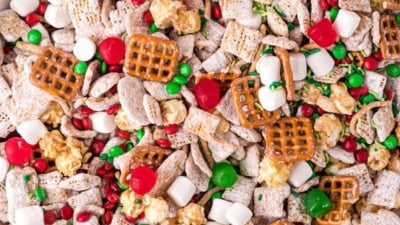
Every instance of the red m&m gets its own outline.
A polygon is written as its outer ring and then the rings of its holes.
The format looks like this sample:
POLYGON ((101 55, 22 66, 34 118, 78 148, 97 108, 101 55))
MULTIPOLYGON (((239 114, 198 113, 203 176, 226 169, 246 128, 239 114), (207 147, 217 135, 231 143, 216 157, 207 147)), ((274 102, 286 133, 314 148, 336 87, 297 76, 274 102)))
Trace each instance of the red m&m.
POLYGON ((119 38, 115 37, 108 37, 101 42, 99 46, 99 52, 101 56, 107 64, 116 64, 120 62, 124 57, 125 53, 125 45, 123 41, 119 38))
POLYGON ((8 160, 10 164, 17 166, 22 166, 28 162, 31 159, 32 155, 32 147, 23 139, 19 137, 14 137, 7 140, 4 147, 7 159, 8 160))

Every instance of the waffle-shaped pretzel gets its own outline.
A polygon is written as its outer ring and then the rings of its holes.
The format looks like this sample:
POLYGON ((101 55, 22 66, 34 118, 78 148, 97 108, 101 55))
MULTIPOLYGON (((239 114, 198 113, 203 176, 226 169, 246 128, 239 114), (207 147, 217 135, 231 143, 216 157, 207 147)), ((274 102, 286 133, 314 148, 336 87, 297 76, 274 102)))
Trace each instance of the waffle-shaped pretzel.
POLYGON ((143 79, 155 81, 166 82, 170 81, 175 74, 177 65, 178 64, 179 48, 176 42, 151 36, 141 35, 133 35, 129 41, 125 57, 124 66, 125 71, 130 75, 139 77, 143 79))
POLYGON ((245 76, 247 77, 236 78, 231 84, 232 95, 234 103, 241 125, 248 128, 253 128, 272 124, 280 118, 281 112, 280 110, 276 110, 271 112, 257 108, 256 104, 260 104, 258 97, 258 91, 261 85, 259 76, 245 76))
POLYGON ((120 180, 122 184, 126 185, 130 184, 129 183, 127 178, 130 173, 131 169, 141 165, 150 167, 154 170, 158 168, 161 164, 172 152, 171 150, 167 149, 160 148, 156 146, 152 146, 137 146, 132 149, 129 153, 128 159, 126 161, 124 168, 122 168, 120 180))
POLYGON ((57 170, 55 161, 52 159, 51 159, 44 157, 43 150, 39 148, 35 148, 34 150, 33 148, 33 152, 31 160, 31 164, 33 164, 36 159, 44 159, 47 163, 47 167, 46 172, 49 172, 57 170))
POLYGON ((383 1, 382 5, 384 9, 395 10, 400 10, 400 0, 386 0, 384 1, 383 1))
POLYGON ((285 87, 287 95, 286 100, 290 101, 294 100, 295 95, 294 86, 293 73, 291 69, 289 54, 287 50, 283 48, 275 46, 274 48, 274 52, 276 55, 280 60, 283 68, 282 79, 285 83, 285 87))
POLYGON ((312 126, 312 122, 308 118, 302 117, 288 117, 280 119, 275 123, 265 129, 266 141, 266 152, 270 158, 276 161, 285 161, 285 162, 301 160, 306 160, 310 159, 313 155, 315 150, 315 140, 313 131, 312 126))
POLYGON ((212 79, 217 81, 220 83, 220 87, 224 90, 225 90, 229 89, 232 82, 234 80, 239 77, 240 77, 240 73, 235 73, 231 71, 226 72, 208 73, 199 73, 195 75, 195 80, 196 84, 198 82, 202 79, 212 79))
POLYGON ((34 63, 30 75, 30 80, 33 84, 39 88, 44 90, 49 93, 63 98, 70 101, 74 98, 80 89, 83 83, 83 76, 75 74, 73 71, 74 66, 78 61, 73 55, 52 47, 48 46, 43 49, 43 50, 36 61, 34 63))
POLYGON ((394 15, 381 15, 380 20, 380 28, 381 38, 380 45, 383 58, 387 60, 400 60, 400 26, 397 24, 396 19, 394 15))
POLYGON ((327 193, 332 201, 333 207, 331 211, 323 217, 317 218, 317 223, 323 225, 340 225, 345 219, 346 215, 347 207, 355 202, 359 199, 359 183, 357 178, 352 176, 325 176, 321 178, 319 185, 319 189, 327 193))
POLYGON ((271 225, 294 225, 293 223, 285 219, 280 219, 282 220, 278 220, 270 224, 271 225))
POLYGON ((364 57, 360 51, 352 51, 350 52, 353 57, 353 60, 358 67, 362 67, 363 61, 364 61, 364 57))

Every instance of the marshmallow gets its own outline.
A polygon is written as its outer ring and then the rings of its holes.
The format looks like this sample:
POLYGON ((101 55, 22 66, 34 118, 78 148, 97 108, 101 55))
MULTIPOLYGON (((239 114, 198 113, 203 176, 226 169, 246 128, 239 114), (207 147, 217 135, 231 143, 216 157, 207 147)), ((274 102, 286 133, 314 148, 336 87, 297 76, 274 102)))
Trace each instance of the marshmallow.
POLYGON ((207 222, 206 225, 222 225, 222 224, 215 222, 207 222))
POLYGON ((291 68, 293 75, 293 80, 295 81, 299 81, 304 80, 307 74, 307 65, 305 56, 301 53, 290 53, 289 56, 291 68))
POLYGON ((286 93, 284 89, 280 88, 276 90, 272 90, 267 86, 262 86, 258 91, 258 96, 260 103, 266 111, 273 111, 279 108, 285 104, 286 102, 286 93))
POLYGON ((258 29, 260 26, 262 22, 262 16, 260 14, 256 14, 252 13, 254 14, 251 17, 247 18, 238 18, 237 17, 236 22, 244 26, 246 26, 253 29, 258 29))
POLYGON ((8 0, 0 0, 0 11, 5 9, 9 8, 9 5, 10 1, 8 0))
POLYGON ((310 55, 307 58, 307 63, 310 68, 315 75, 318 76, 324 76, 330 72, 333 68, 335 63, 334 64, 334 60, 331 56, 325 49, 321 48, 320 51, 310 55))
POLYGON ((280 71, 281 67, 279 58, 275 56, 267 55, 265 55, 260 58, 256 64, 256 70, 260 75, 260 79, 262 84, 267 85, 269 86, 272 82, 276 82, 281 80, 280 71))
POLYGON ((347 38, 351 36, 357 28, 361 20, 361 18, 354 12, 344 9, 340 9, 335 20, 333 24, 341 37, 347 38))
POLYGON ((249 208, 244 205, 240 203, 233 203, 233 205, 227 210, 226 215, 227 220, 229 221, 231 225, 244 225, 250 220, 252 216, 252 212, 249 208))
POLYGON ((42 208, 39 206, 27 206, 29 207, 25 207, 17 208, 15 212, 15 221, 16 219, 15 225, 44 225, 44 216, 42 208))
POLYGON ((226 213, 228 210, 228 209, 234 204, 230 202, 222 199, 215 199, 212 201, 212 205, 208 215, 208 218, 217 222, 221 224, 226 225, 230 224, 226 217, 226 213))
POLYGON ((171 198, 179 207, 183 207, 189 203, 196 191, 196 187, 192 182, 191 180, 186 177, 182 176, 178 176, 168 189, 167 193, 171 198))
POLYGON ((114 117, 113 115, 109 115, 105 112, 95 112, 89 116, 90 122, 91 120, 92 128, 93 130, 100 133, 110 133, 114 131, 116 127, 116 125, 114 121, 114 117))
POLYGON ((9 163, 4 157, 0 157, 0 183, 2 183, 4 181, 8 171, 9 167, 9 163))
POLYGON ((310 178, 312 177, 313 173, 312 169, 311 168, 306 161, 296 161, 293 166, 291 170, 290 176, 288 180, 289 183, 295 187, 298 187, 303 184, 310 178))
POLYGON ((17 126, 16 130, 27 143, 33 145, 37 144, 44 134, 48 132, 48 131, 44 124, 38 119, 34 119, 30 120, 24 121, 17 126))
POLYGON ((70 24, 71 24, 71 19, 67 10, 68 9, 64 9, 62 6, 52 5, 54 4, 49 4, 47 7, 44 17, 47 22, 51 25, 56 28, 61 28, 65 27, 70 24))
POLYGON ((78 60, 83 61, 89 61, 95 55, 96 51, 96 45, 91 39, 87 38, 80 38, 75 44, 73 48, 73 53, 78 60))
POLYGON ((50 3, 54 5, 59 5, 60 6, 64 4, 65 0, 48 0, 49 2, 50 3))
POLYGON ((39 4, 39 0, 28 0, 30 1, 24 0, 11 0, 10 3, 10 8, 18 14, 19 16, 24 17, 25 17, 30 13, 34 11, 38 8, 39 4))

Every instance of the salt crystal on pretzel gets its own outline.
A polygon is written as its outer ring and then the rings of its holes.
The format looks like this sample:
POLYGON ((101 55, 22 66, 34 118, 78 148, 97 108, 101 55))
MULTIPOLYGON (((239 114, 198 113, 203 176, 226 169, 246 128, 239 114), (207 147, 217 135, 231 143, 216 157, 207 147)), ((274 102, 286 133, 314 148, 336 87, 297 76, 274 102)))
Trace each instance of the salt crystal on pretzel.
POLYGON ((254 193, 254 213, 256 216, 273 217, 282 217, 286 215, 284 208, 284 201, 290 194, 290 187, 287 183, 282 186, 278 187, 266 187, 266 186, 255 188, 254 193))

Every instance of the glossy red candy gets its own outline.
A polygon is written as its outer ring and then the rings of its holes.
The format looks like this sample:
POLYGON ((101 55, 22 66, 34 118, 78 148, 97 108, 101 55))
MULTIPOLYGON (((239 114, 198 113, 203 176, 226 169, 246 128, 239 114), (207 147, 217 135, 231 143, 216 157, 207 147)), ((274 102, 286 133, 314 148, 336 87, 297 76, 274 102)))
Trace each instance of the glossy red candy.
POLYGON ((151 190, 154 186, 157 180, 157 175, 153 170, 146 166, 139 166, 137 167, 131 171, 131 176, 130 185, 133 191, 138 194, 143 195, 151 191, 151 190))
POLYGON ((138 6, 144 3, 145 0, 131 0, 132 4, 136 6, 138 6))
POLYGON ((221 9, 219 5, 213 5, 211 10, 212 12, 212 18, 216 20, 218 20, 222 18, 222 16, 221 9))
POLYGON ((328 0, 320 0, 319 3, 321 7, 324 11, 329 11, 330 7, 327 1, 328 0))
POLYGON ((108 68, 108 72, 122 72, 122 65, 120 64, 116 64, 114 65, 110 65, 108 68))
POLYGON ((87 212, 81 212, 77 215, 76 220, 79 222, 85 222, 89 220, 91 216, 91 213, 87 212))
POLYGON ((348 137, 343 141, 342 146, 342 148, 347 151, 350 152, 354 152, 357 148, 357 142, 353 139, 355 138, 349 137, 348 137))
POLYGON ((162 148, 169 148, 171 147, 171 143, 168 139, 160 138, 161 139, 157 139, 156 142, 157 145, 162 148))
POLYGON ((304 117, 311 117, 313 115, 314 111, 314 107, 312 105, 305 103, 304 103, 301 108, 301 112, 304 117))
POLYGON ((47 169, 48 166, 47 161, 41 158, 38 158, 40 159, 36 159, 33 163, 32 166, 37 172, 38 173, 44 173, 47 169))
POLYGON ((105 145, 104 141, 97 139, 95 139, 91 144, 90 148, 92 153, 95 155, 100 155, 103 150, 105 145))
POLYGON ((375 71, 377 69, 378 65, 378 60, 375 58, 371 56, 367 56, 369 57, 364 58, 363 65, 365 69, 371 71, 375 71))
POLYGON ((220 100, 220 88, 219 83, 213 80, 207 79, 202 79, 196 84, 194 88, 194 92, 196 100, 200 107, 206 110, 214 108, 219 102, 220 100))
POLYGON ((32 147, 23 139, 19 137, 14 137, 7 140, 4 147, 7 159, 8 160, 10 164, 17 166, 22 166, 27 163, 31 159, 32 155, 32 147))
POLYGON ((394 93, 393 95, 393 91, 387 88, 386 89, 385 87, 384 92, 386 95, 386 100, 392 100, 394 93))
POLYGON ((47 210, 45 211, 44 211, 43 215, 44 219, 44 223, 47 225, 50 225, 54 223, 57 219, 55 212, 51 210, 47 210))
POLYGON ((330 20, 326 18, 324 18, 318 22, 313 25, 307 32, 310 38, 321 47, 325 48, 331 46, 335 42, 337 35, 337 33, 332 24, 330 20))
POLYGON ((164 132, 169 135, 176 134, 174 133, 178 132, 180 127, 178 126, 180 125, 175 124, 171 124, 164 127, 164 132))
POLYGON ((72 207, 68 205, 64 205, 60 210, 60 215, 62 219, 67 220, 71 219, 73 215, 73 211, 74 211, 72 207))
POLYGON ((146 10, 148 11, 145 11, 143 15, 143 19, 144 23, 147 23, 145 24, 150 25, 154 20, 150 11, 151 10, 146 10))
POLYGON ((365 150, 365 149, 362 149, 358 150, 354 152, 355 160, 359 163, 366 163, 368 159, 368 151, 365 150))
POLYGON ((44 15, 46 11, 47 7, 47 3, 45 2, 40 2, 39 6, 38 7, 38 12, 40 15, 44 15))
POLYGON ((42 18, 38 14, 34 13, 30 13, 25 17, 25 21, 28 25, 32 27, 33 26, 40 22, 42 18))
POLYGON ((331 6, 333 7, 338 6, 338 0, 327 0, 327 3, 331 6))
POLYGON ((104 215, 104 223, 107 224, 111 224, 113 217, 114 214, 112 210, 107 210, 104 215))
POLYGON ((102 57, 107 64, 116 64, 120 62, 123 58, 125 54, 125 45, 123 41, 119 38, 115 37, 108 37, 101 42, 99 46, 99 52, 102 57))

